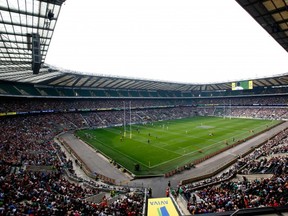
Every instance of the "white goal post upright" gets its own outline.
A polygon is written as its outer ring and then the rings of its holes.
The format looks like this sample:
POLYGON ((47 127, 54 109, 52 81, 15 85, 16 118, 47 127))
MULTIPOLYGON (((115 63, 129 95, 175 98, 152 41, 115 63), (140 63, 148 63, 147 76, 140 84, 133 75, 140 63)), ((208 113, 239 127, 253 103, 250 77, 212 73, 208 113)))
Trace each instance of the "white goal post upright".
POLYGON ((230 111, 230 120, 232 115, 232 110, 231 99, 230 100, 230 107, 229 105, 230 111))
POLYGON ((130 118, 130 140, 132 137, 132 131, 131 126, 132 124, 131 119, 132 121, 131 116, 131 100, 129 104, 130 118))
POLYGON ((225 120, 226 114, 226 108, 225 99, 224 102, 224 106, 223 117, 225 120))
POLYGON ((123 101, 124 106, 123 111, 124 111, 124 115, 123 119, 124 117, 123 122, 123 130, 124 128, 123 136, 126 137, 126 112, 125 101, 123 101))

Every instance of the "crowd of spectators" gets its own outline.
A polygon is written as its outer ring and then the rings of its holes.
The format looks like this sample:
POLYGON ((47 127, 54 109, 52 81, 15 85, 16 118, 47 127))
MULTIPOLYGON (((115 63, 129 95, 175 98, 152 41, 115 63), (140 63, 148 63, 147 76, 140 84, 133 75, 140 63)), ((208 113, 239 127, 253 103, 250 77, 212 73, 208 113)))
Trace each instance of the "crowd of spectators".
MULTIPOLYGON (((190 107, 174 107, 172 108, 154 109, 138 110, 134 110, 126 111, 125 120, 127 123, 131 121, 133 123, 154 122, 152 121, 165 120, 183 118, 191 117, 195 115, 195 110, 190 107), (130 118, 131 115, 131 120, 130 118)), ((89 126, 103 126, 112 125, 123 124, 124 119, 124 115, 123 111, 104 111, 100 112, 93 112, 82 114, 89 126)))
POLYGON ((257 149, 245 157, 239 157, 238 162, 226 171, 215 177, 187 185, 179 186, 178 191, 187 199, 187 208, 191 214, 198 214, 216 212, 234 211, 239 209, 257 207, 270 207, 288 206, 288 161, 287 150, 288 130, 286 129, 257 149), (272 178, 256 178, 253 180, 248 180, 246 176, 248 174, 256 174, 254 173, 271 174, 272 178), (235 178, 236 174, 243 175, 243 179, 235 178), (199 201, 190 197, 197 196, 199 201))
MULTIPOLYGON (((15 117, 2 117, 0 123, 0 152, 1 156, 0 163, 0 215, 104 215, 109 213, 119 215, 123 214, 138 215, 142 212, 144 198, 141 193, 129 193, 129 190, 119 190, 121 193, 115 202, 108 204, 108 199, 98 203, 93 203, 86 201, 88 197, 99 193, 100 190, 104 188, 102 183, 86 182, 84 187, 83 182, 71 181, 65 174, 64 170, 66 169, 73 174, 73 169, 72 162, 61 149, 52 139, 60 132, 67 129, 72 129, 76 127, 77 121, 71 122, 74 116, 67 117, 66 115, 58 114, 45 114, 39 115, 15 117)), ((105 187, 106 190, 111 187, 105 187)))
POLYGON ((206 104, 212 105, 239 106, 255 106, 259 105, 260 106, 264 106, 287 105, 288 97, 286 96, 267 96, 263 97, 259 96, 248 96, 244 97, 235 97, 209 98, 194 98, 195 104, 208 105, 206 104))
POLYGON ((231 181, 221 183, 221 185, 208 187, 200 191, 196 191, 201 201, 197 203, 190 203, 188 207, 189 211, 193 214, 199 214, 215 212, 235 211, 240 209, 247 208, 265 207, 269 206, 272 207, 287 206, 287 175, 276 175, 271 178, 266 178, 258 179, 247 181, 240 181, 236 183, 231 181))
POLYGON ((231 116, 236 117, 248 117, 266 119, 287 119, 288 115, 288 112, 286 108, 278 108, 276 109, 272 107, 268 108, 255 108, 251 107, 253 108, 240 109, 242 108, 235 108, 231 109, 231 116))
POLYGON ((0 109, 0 113, 13 112, 45 111, 50 110, 64 112, 69 111, 80 110, 84 110, 91 109, 89 110, 104 109, 112 109, 110 108, 119 109, 123 109, 124 107, 129 110, 130 106, 133 108, 141 108, 171 106, 184 106, 193 104, 191 99, 183 100, 172 100, 166 99, 168 100, 153 99, 155 100, 147 99, 148 100, 142 99, 127 100, 121 99, 71 99, 53 98, 42 99, 36 98, 32 98, 28 100, 25 98, 17 98, 17 100, 9 98, 0 98, 1 105, 0 109))
MULTIPOLYGON (((122 108, 130 105, 128 101, 116 100, 70 100, 38 99, 13 101, 13 99, 5 99, 0 108, 0 112, 18 112, 36 110, 62 110, 61 112, 32 114, 9 116, 2 116, 0 123, 0 152, 1 156, 0 163, 0 215, 91 215, 119 214, 138 215, 143 211, 143 204, 144 200, 143 193, 132 193, 128 190, 110 204, 106 198, 100 203, 91 203, 85 199, 90 196, 97 194, 103 187, 94 182, 89 182, 85 185, 69 180, 63 171, 67 168, 74 176, 72 163, 65 154, 53 140, 56 135, 63 131, 85 127, 104 127, 123 123, 124 117, 122 108), (103 108, 107 110, 76 112, 75 109, 94 109, 103 108), (29 166, 42 168, 34 170, 29 166), (68 112, 64 111, 70 109, 75 111, 68 112), (108 111, 107 108, 114 108, 108 111)), ((195 108, 190 100, 177 102, 173 100, 134 100, 131 106, 142 109, 132 109, 130 115, 128 109, 125 117, 127 122, 131 119, 133 123, 190 117, 196 115, 206 115, 211 113, 215 108, 195 108)), ((212 200, 214 194, 220 193, 220 197, 227 194, 228 198, 223 199, 220 203, 227 204, 229 198, 234 197, 235 191, 231 190, 229 183, 222 183, 222 188, 211 186, 203 192, 199 191, 198 195, 204 203, 190 203, 195 206, 193 212, 198 213, 202 212, 227 210, 231 208, 242 208, 242 204, 233 204, 228 207, 222 206, 212 200)), ((239 164, 245 160, 250 161, 258 153, 260 157, 271 153, 287 152, 287 145, 279 145, 287 136, 287 131, 283 131, 281 135, 268 142, 269 148, 265 145, 247 159, 240 160, 235 166, 215 179, 208 179, 196 186, 220 181, 227 178, 239 168, 239 164)), ((274 174, 280 183, 268 180, 274 184, 278 183, 283 193, 287 192, 287 186, 282 181, 287 181, 286 171, 283 167, 287 162, 287 158, 280 156, 278 158, 272 157, 268 159, 272 163, 280 164, 274 174)), ((288 201, 277 194, 277 203, 281 205, 288 201)), ((182 187, 183 194, 192 190, 193 185, 182 187)), ((269 197, 265 202, 259 202, 258 206, 267 204, 273 198, 269 197)), ((251 199, 246 192, 241 191, 241 200, 246 195, 251 199)), ((262 186, 262 180, 250 185, 262 186)), ((250 168, 248 162, 246 168, 250 168)), ((265 191, 269 193, 270 189, 265 191)))
POLYGON ((270 119, 268 120, 284 120, 288 119, 288 112, 287 108, 263 107, 253 107, 255 106, 249 107, 234 107, 226 106, 228 107, 220 106, 210 106, 206 107, 197 107, 197 111, 199 115, 204 116, 219 116, 224 117, 224 116, 228 117, 245 118, 270 119))
MULTIPOLYGON (((246 97, 216 98, 202 98, 180 99, 167 99, 163 100, 159 99, 92 99, 69 99, 45 98, 47 99, 32 98, 28 100, 25 98, 17 98, 17 101, 13 98, 5 97, 0 98, 1 104, 0 113, 13 112, 45 111, 52 110, 62 112, 81 110, 111 109, 122 109, 125 107, 126 109, 133 108, 163 107, 168 106, 186 106, 213 107, 220 106, 228 108, 231 107, 239 107, 269 108, 273 107, 276 110, 287 106, 288 96, 267 96, 265 97, 255 96, 246 97)), ((269 114, 271 114, 271 110, 268 110, 269 114)))

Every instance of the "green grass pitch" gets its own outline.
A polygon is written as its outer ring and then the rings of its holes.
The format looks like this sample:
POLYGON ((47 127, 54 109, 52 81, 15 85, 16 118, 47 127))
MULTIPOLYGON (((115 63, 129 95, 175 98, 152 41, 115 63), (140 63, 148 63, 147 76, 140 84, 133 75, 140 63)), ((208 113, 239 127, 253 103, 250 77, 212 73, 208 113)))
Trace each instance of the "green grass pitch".
POLYGON ((193 117, 191 118, 156 122, 144 124, 126 125, 126 127, 113 127, 97 129, 80 130, 75 133, 84 141, 94 147, 108 157, 115 161, 126 169, 138 176, 145 175, 157 175, 166 173, 171 170, 194 161, 234 143, 273 126, 279 123, 279 121, 249 119, 210 117, 193 117), (135 164, 140 164, 140 170, 135 172, 135 164))

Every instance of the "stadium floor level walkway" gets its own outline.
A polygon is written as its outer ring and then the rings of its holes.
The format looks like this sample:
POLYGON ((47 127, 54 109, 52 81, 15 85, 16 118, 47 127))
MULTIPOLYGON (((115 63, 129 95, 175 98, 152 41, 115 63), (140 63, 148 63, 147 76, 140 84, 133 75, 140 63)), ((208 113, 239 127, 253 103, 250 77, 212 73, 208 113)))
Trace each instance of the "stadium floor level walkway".
POLYGON ((115 179, 117 184, 130 186, 133 187, 145 187, 152 188, 152 197, 165 197, 165 191, 168 185, 168 180, 170 180, 172 188, 175 188, 182 181, 180 180, 201 176, 214 171, 225 164, 230 161, 234 158, 246 152, 250 149, 257 146, 261 143, 267 140, 284 129, 288 128, 288 122, 284 122, 283 124, 279 125, 274 128, 255 137, 237 146, 215 156, 199 164, 194 168, 182 172, 170 177, 171 178, 160 177, 140 179, 133 179, 126 174, 117 169, 106 159, 94 150, 89 146, 77 138, 70 132, 61 135, 61 138, 65 140, 70 146, 79 155, 89 168, 93 171, 101 170, 102 174, 115 179))
POLYGON ((123 181, 124 182, 128 182, 133 178, 130 176, 122 172, 110 163, 109 160, 102 155, 94 149, 81 140, 74 136, 72 132, 67 132, 67 133, 60 135, 61 138, 66 141, 66 142, 73 151, 77 153, 77 154, 91 171, 94 173, 99 173, 103 175, 116 180, 116 184, 121 185, 123 181))

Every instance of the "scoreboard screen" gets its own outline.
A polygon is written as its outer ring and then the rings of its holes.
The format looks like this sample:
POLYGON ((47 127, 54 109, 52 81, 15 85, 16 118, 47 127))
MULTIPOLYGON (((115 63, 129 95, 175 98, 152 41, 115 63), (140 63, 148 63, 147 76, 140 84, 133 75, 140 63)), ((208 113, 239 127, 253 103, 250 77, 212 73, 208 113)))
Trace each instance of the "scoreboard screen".
POLYGON ((244 81, 232 82, 232 90, 246 90, 253 89, 253 81, 249 80, 251 81, 244 81))

